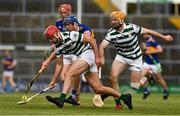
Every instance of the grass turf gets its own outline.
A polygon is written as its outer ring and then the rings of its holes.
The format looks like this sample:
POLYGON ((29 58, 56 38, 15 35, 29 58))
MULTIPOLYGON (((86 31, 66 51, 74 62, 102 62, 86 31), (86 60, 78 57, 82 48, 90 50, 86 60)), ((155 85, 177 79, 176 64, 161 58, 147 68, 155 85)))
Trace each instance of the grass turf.
MULTIPOLYGON (((163 100, 162 98, 162 94, 156 94, 152 93, 146 100, 141 100, 142 94, 133 94, 133 106, 134 106, 133 110, 128 110, 126 106, 123 107, 123 109, 119 110, 114 109, 114 101, 112 97, 109 97, 109 98, 105 100, 105 104, 103 107, 99 108, 95 108, 91 102, 92 99, 94 95, 93 93, 81 93, 81 106, 76 107, 68 104, 65 104, 64 108, 61 109, 57 107, 53 104, 49 103, 45 98, 46 95, 59 96, 59 94, 57 93, 45 93, 41 95, 38 96, 27 104, 23 105, 16 105, 17 101, 19 101, 21 97, 25 93, 11 93, 7 94, 0 94, 0 115, 180 115, 180 102, 179 97, 180 99, 180 94, 170 94, 169 99, 167 100, 163 100)), ((32 93, 27 95, 29 96, 29 97, 34 94, 32 93)))

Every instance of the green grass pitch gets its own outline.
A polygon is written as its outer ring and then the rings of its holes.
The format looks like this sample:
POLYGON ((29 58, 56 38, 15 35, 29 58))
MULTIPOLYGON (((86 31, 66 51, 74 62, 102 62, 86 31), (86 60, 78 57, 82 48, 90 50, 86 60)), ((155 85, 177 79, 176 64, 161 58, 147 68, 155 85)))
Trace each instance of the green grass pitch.
MULTIPOLYGON (((31 101, 27 104, 23 105, 16 105, 16 102, 20 100, 21 96, 25 94, 23 93, 11 93, 7 94, 0 94, 0 115, 180 115, 180 94, 170 94, 169 99, 167 100, 163 100, 162 98, 162 94, 157 94, 153 93, 145 100, 141 100, 142 94, 133 93, 133 106, 134 106, 133 110, 128 110, 126 106, 123 107, 123 109, 119 110, 114 109, 114 102, 112 97, 109 97, 109 98, 105 100, 105 104, 103 107, 99 108, 94 107, 91 101, 94 95, 93 93, 82 93, 80 98, 81 100, 81 106, 76 107, 68 104, 63 105, 65 107, 60 109, 53 104, 49 103, 45 98, 46 95, 59 96, 59 94, 57 93, 45 93, 38 96, 31 101)), ((27 95, 30 96, 34 94, 35 93, 31 93, 27 95)))

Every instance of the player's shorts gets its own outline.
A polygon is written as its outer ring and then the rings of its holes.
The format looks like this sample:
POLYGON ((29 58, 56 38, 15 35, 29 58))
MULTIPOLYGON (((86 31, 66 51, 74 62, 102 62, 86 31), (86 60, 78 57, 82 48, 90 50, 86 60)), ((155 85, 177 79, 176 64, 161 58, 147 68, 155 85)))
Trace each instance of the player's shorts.
POLYGON ((4 76, 12 77, 12 79, 14 75, 14 71, 4 71, 3 73, 3 77, 4 76))
POLYGON ((68 64, 72 64, 76 59, 77 61, 77 56, 72 54, 70 55, 63 55, 63 63, 64 65, 68 64))
POLYGON ((79 56, 78 55, 78 59, 84 60, 84 61, 88 63, 90 67, 89 71, 92 72, 98 72, 97 67, 95 62, 95 58, 93 50, 90 49, 85 51, 79 56))
MULTIPOLYGON (((70 54, 72 55, 63 55, 63 64, 66 65, 71 64, 76 60, 77 60, 78 57, 76 55, 70 54)), ((83 81, 86 82, 85 79, 86 81, 84 74, 86 73, 82 73, 80 76, 83 81)))
POLYGON ((129 69, 129 70, 138 71, 142 71, 142 64, 143 66, 142 60, 142 56, 136 59, 128 59, 123 57, 118 54, 117 54, 115 58, 115 60, 123 63, 127 65, 128 65, 129 69))
POLYGON ((160 63, 156 64, 149 64, 145 62, 143 64, 143 68, 146 68, 152 70, 152 72, 156 74, 157 73, 163 72, 162 71, 161 64, 160 63))

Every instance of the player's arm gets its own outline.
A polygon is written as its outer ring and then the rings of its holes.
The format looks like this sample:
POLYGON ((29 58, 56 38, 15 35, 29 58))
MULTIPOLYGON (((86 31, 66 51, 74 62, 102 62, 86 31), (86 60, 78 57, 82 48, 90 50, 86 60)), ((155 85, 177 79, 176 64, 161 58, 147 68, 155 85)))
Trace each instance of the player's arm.
POLYGON ((83 42, 85 43, 89 43, 92 47, 93 51, 95 55, 95 58, 97 66, 100 66, 101 64, 99 54, 98 48, 96 42, 96 41, 93 37, 88 35, 89 34, 83 34, 83 42))
POLYGON ((15 60, 14 59, 12 63, 9 67, 9 68, 13 68, 17 65, 17 61, 15 60))
POLYGON ((61 56, 56 58, 57 61, 55 69, 52 80, 51 81, 49 85, 50 87, 54 87, 54 85, 55 85, 62 70, 63 66, 63 57, 61 54, 61 56))
POLYGON ((108 45, 110 43, 105 40, 103 40, 100 45, 99 48, 99 52, 102 65, 106 64, 105 63, 104 50, 108 45))
MULTIPOLYGON (((86 30, 83 34, 88 35, 86 36, 91 36, 90 40, 91 39, 96 39, 94 38, 94 34, 92 34, 92 32, 90 30, 86 30)), ((94 41, 97 47, 98 47, 96 40, 94 41)))
POLYGON ((12 63, 10 62, 5 60, 1 60, 0 63, 3 65, 10 65, 12 63))
POLYGON ((88 36, 92 36, 90 31, 88 30, 86 30, 83 34, 87 35, 88 36))
POLYGON ((54 60, 56 57, 55 51, 53 51, 49 57, 43 62, 41 68, 44 70, 48 67, 52 60, 54 60))
MULTIPOLYGON (((90 30, 86 30, 83 34, 86 34, 87 36, 91 36, 91 39, 96 39, 94 38, 94 32, 92 30, 90 31, 90 30), (92 32, 91 32, 92 31, 92 32)), ((95 42, 95 44, 97 45, 98 48, 98 46, 96 40, 94 42, 95 42)))
POLYGON ((143 34, 149 34, 163 39, 167 41, 172 41, 173 39, 173 37, 169 35, 164 35, 158 32, 145 28, 143 28, 143 34))

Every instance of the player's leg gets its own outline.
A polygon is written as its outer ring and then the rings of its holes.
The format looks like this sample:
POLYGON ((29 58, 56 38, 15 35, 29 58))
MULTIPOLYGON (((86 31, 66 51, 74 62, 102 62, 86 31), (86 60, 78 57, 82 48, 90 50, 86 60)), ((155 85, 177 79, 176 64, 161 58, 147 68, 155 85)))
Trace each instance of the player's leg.
POLYGON ((72 64, 65 74, 66 79, 65 77, 64 87, 62 93, 68 93, 69 89, 70 89, 69 86, 70 84, 71 86, 71 83, 76 79, 74 78, 79 78, 79 75, 84 72, 88 70, 89 68, 89 66, 87 62, 83 60, 79 59, 74 62, 72 64))
POLYGON ((130 86, 133 90, 137 91, 135 90, 139 90, 140 86, 140 80, 142 72, 140 71, 135 70, 131 70, 130 76, 131 76, 130 86))
MULTIPOLYGON (((80 105, 80 91, 81 85, 80 80, 82 79, 80 79, 83 74, 77 76, 79 76, 79 77, 74 79, 76 80, 74 81, 72 89, 71 94, 74 95, 74 100, 73 105, 78 106, 80 105)), ((72 62, 76 61, 78 57, 74 55, 71 55, 71 60, 72 62)))
POLYGON ((5 88, 6 90, 7 81, 9 81, 9 80, 12 75, 12 73, 8 71, 4 71, 2 77, 2 90, 5 91, 6 91, 5 88))
MULTIPOLYGON (((135 70, 131 70, 131 88, 135 90, 138 90, 140 87, 141 86, 140 83, 142 80, 141 77, 142 74, 141 71, 135 70), (141 78, 141 81, 140 80, 141 78)), ((144 90, 143 99, 145 99, 149 96, 150 92, 148 91, 147 86, 148 83, 143 84, 144 88, 145 86, 144 90)))
POLYGON ((126 94, 127 95, 121 94, 117 91, 109 87, 103 86, 100 82, 99 78, 98 77, 98 73, 96 72, 88 72, 86 78, 86 79, 88 83, 92 88, 96 94, 104 94, 115 97, 116 99, 117 97, 116 103, 121 104, 121 100, 127 105, 129 109, 132 109, 131 96, 132 95, 126 94))
POLYGON ((149 68, 144 67, 142 72, 142 76, 140 82, 141 87, 145 88, 144 89, 143 95, 142 99, 146 99, 150 94, 150 93, 147 87, 148 85, 148 80, 146 76, 145 76, 149 70, 149 68))
POLYGON ((9 79, 10 85, 13 87, 11 88, 15 88, 16 87, 16 83, 14 81, 13 77, 10 77, 9 79))
POLYGON ((71 64, 65 64, 64 63, 63 68, 60 75, 62 83, 63 81, 64 83, 65 77, 65 72, 67 71, 71 64))
POLYGON ((80 84, 81 86, 80 82, 80 78, 79 75, 76 79, 75 77, 75 81, 74 79, 72 90, 70 96, 66 99, 65 100, 66 103, 69 103, 75 106, 79 106, 80 104, 80 98, 79 100, 80 92, 80 84))
MULTIPOLYGON (((110 79, 112 86, 112 87, 115 91, 119 91, 118 77, 122 72, 125 68, 126 66, 126 64, 123 58, 124 57, 122 57, 118 55, 116 55, 115 59, 112 64, 110 72, 110 79)), ((122 107, 120 103, 118 102, 118 98, 114 98, 116 103, 116 106, 114 106, 118 109, 120 109, 122 107)), ((104 94, 101 95, 102 100, 105 100, 103 99, 107 98, 108 95, 104 94)))
POLYGON ((2 81, 2 91, 4 92, 7 84, 6 80, 7 81, 9 77, 3 74, 2 81))
POLYGON ((46 96, 47 100, 55 104, 59 107, 62 108, 64 105, 65 98, 69 91, 73 82, 74 82, 75 78, 79 78, 79 76, 77 76, 89 69, 89 66, 87 62, 83 60, 79 59, 74 62, 72 64, 69 68, 65 73, 65 80, 64 82, 62 94, 58 97, 54 98, 49 96, 46 96))
MULTIPOLYGON (((112 84, 112 88, 116 91, 119 92, 118 75, 119 76, 125 68, 126 67, 126 63, 125 63, 123 58, 120 56, 118 54, 113 62, 110 72, 110 79, 112 84)), ((114 97, 116 105, 115 108, 117 109, 121 109, 122 107, 121 103, 120 102, 119 98, 115 97, 114 97)), ((103 101, 108 95, 109 94, 102 94, 101 97, 103 101)))
POLYGON ((128 64, 130 65, 130 68, 129 68, 131 72, 130 71, 131 80, 130 85, 132 89, 137 90, 140 88, 140 82, 142 74, 142 57, 139 58, 134 60, 128 60, 128 64))
POLYGON ((155 69, 156 71, 155 67, 156 69, 155 65, 152 65, 145 63, 144 62, 143 67, 142 76, 140 82, 142 88, 143 86, 144 90, 142 99, 146 99, 150 94, 150 92, 147 87, 149 85, 147 84, 153 85, 155 81, 154 78, 154 72, 156 72, 155 69))
POLYGON ((19 90, 17 85, 14 80, 13 76, 11 76, 10 78, 9 76, 9 81, 13 91, 18 92, 19 90))
POLYGON ((77 84, 74 84, 74 88, 76 89, 77 87, 77 92, 75 98, 75 100, 77 104, 75 105, 80 105, 80 98, 81 84, 81 75, 80 78, 75 78, 77 79, 75 83, 77 84))
POLYGON ((148 68, 143 68, 142 75, 140 82, 141 87, 143 87, 144 91, 143 89, 144 93, 143 91, 143 95, 142 99, 146 99, 150 94, 150 93, 147 87, 148 85, 148 80, 146 76, 145 76, 149 70, 148 68))
POLYGON ((143 66, 142 76, 140 82, 142 88, 148 81, 150 85, 153 85, 154 84, 154 80, 153 73, 154 75, 153 70, 154 67, 153 66, 146 63, 144 63, 143 66))
MULTIPOLYGON (((79 98, 80 92, 80 78, 78 77, 79 78, 75 78, 75 80, 72 85, 72 88, 70 96, 64 101, 67 103, 69 103, 75 106, 79 106, 80 104, 79 98)), ((73 55, 64 55, 63 61, 64 60, 63 62, 65 67, 63 68, 62 75, 64 79, 65 77, 64 75, 65 73, 68 69, 70 67, 69 63, 70 64, 75 61, 77 60, 77 56, 73 55)))
POLYGON ((16 84, 13 78, 14 76, 14 72, 12 71, 7 71, 6 76, 9 78, 7 78, 10 83, 11 87, 14 88, 16 87, 16 84))
POLYGON ((138 90, 140 87, 140 81, 141 75, 141 71, 137 71, 133 70, 131 72, 131 84, 130 84, 132 89, 138 90))
POLYGON ((147 84, 147 77, 145 76, 149 70, 149 68, 143 67, 142 74, 140 81, 141 88, 142 87, 146 86, 144 85, 147 84))
MULTIPOLYGON (((125 68, 126 66, 124 63, 116 60, 114 60, 112 66, 111 65, 110 75, 110 79, 112 87, 115 91, 121 91, 119 90, 118 77, 122 72, 125 68)), ((118 98, 114 98, 114 99, 116 103, 115 109, 116 108, 117 109, 121 109, 122 106, 121 105, 118 101, 118 98)))
POLYGON ((118 77, 122 72, 125 68, 127 66, 125 64, 116 60, 115 59, 111 67, 110 74, 110 81, 111 79, 112 88, 117 91, 119 91, 118 78, 118 77))
POLYGON ((166 82, 163 78, 161 74, 162 73, 156 73, 155 76, 157 80, 157 81, 161 86, 163 89, 163 99, 167 99, 169 95, 167 83, 166 82))
POLYGON ((137 58, 139 59, 131 60, 127 60, 127 61, 130 66, 129 68, 131 72, 130 71, 131 81, 130 85, 132 89, 138 90, 140 87, 140 82, 142 74, 142 64, 143 66, 142 61, 142 57, 137 58))
POLYGON ((150 92, 147 86, 149 85, 145 84, 143 92, 143 96, 142 99, 146 99, 150 94, 150 92))

